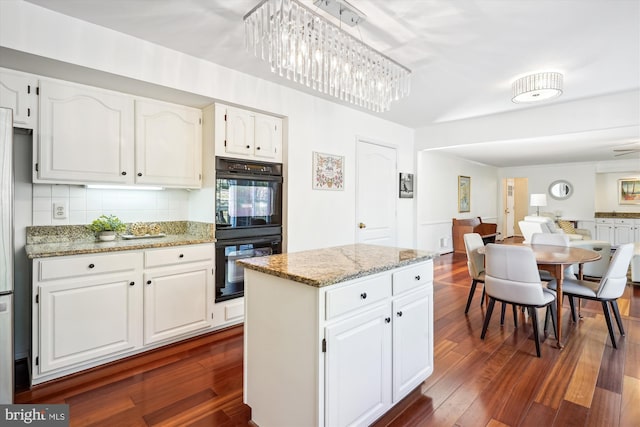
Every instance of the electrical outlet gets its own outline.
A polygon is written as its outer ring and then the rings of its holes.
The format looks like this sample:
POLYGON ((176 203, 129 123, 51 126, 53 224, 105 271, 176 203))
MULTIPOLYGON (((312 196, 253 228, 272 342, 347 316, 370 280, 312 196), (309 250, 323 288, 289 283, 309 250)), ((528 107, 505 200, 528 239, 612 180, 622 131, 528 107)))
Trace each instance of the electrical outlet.
POLYGON ((67 217, 67 207, 66 203, 62 202, 54 202, 53 205, 53 218, 56 219, 66 219, 67 217))

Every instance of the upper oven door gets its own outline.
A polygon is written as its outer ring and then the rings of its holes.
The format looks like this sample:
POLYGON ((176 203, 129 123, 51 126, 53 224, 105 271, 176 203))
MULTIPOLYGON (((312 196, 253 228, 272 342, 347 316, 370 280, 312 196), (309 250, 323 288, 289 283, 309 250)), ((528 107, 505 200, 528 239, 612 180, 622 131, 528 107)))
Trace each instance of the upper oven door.
POLYGON ((216 229, 252 227, 273 226, 282 226, 282 177, 274 176, 255 176, 242 174, 224 173, 217 173, 216 178, 216 198, 215 202, 216 212, 216 229))

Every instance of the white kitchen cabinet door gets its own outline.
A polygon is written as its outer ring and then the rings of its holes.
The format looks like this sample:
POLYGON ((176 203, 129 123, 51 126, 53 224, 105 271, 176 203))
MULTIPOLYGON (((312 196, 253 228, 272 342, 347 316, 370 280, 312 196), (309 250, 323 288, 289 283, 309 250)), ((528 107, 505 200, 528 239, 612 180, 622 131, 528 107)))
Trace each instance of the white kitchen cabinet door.
POLYGON ((596 219, 596 239, 611 242, 609 243, 614 244, 615 237, 613 219, 596 219))
POLYGON ((133 183, 133 150, 134 138, 133 115, 133 98, 122 94, 74 84, 45 80, 40 82, 40 94, 38 154, 37 180, 44 182, 75 183, 109 183, 122 184, 133 183))
POLYGON ((225 118, 225 137, 224 146, 226 154, 240 154, 245 156, 249 156, 253 155, 254 149, 254 113, 241 109, 230 107, 226 107, 225 118))
POLYGON ((135 182, 139 184, 156 185, 171 187, 200 188, 202 180, 202 114, 201 110, 178 105, 164 103, 160 102, 136 100, 135 105, 135 143, 136 159, 135 182))
POLYGON ((13 121, 14 127, 33 129, 35 125, 35 121, 37 104, 37 97, 36 93, 37 87, 37 79, 27 74, 4 70, 0 70, 0 107, 9 108, 13 110, 13 121))
POLYGON ((614 231, 614 245, 620 245, 628 243, 633 243, 635 236, 635 225, 633 219, 628 219, 624 220, 615 220, 614 231))
POLYGON ((212 263, 196 263, 188 265, 147 270, 144 275, 144 344, 146 345, 178 336, 190 332, 205 328, 210 327, 210 299, 213 300, 213 284, 212 263))
POLYGON ((142 277, 137 271, 86 279, 42 285, 38 287, 39 323, 39 373, 41 374, 133 349, 141 345, 141 333, 142 277))
POLYGON ((327 327, 325 335, 326 343, 325 425, 334 427, 352 425, 367 425, 374 421, 388 409, 391 404, 391 336, 392 330, 388 304, 380 305, 357 316, 349 318, 327 327))
POLYGON ((256 113, 254 124, 255 139, 254 144, 254 153, 255 157, 280 162, 282 157, 281 153, 282 145, 282 120, 277 117, 256 113))
POLYGON ((424 287, 417 291, 405 295, 393 301, 393 356, 393 403, 398 402, 416 387, 433 372, 433 311, 432 288, 424 287))

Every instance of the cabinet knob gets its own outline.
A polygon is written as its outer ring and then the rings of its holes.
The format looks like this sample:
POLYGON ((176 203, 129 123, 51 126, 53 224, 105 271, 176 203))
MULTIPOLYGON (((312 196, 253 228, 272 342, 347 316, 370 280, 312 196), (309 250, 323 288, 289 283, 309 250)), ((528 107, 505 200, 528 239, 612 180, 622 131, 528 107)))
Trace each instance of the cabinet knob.
POLYGON ((250 149, 250 145, 246 145, 246 148, 249 149, 250 149))
POLYGON ((147 280, 146 284, 149 285, 153 282, 151 280, 147 280))
POLYGON ((137 176, 141 177, 142 175, 142 173, 140 172, 136 174, 138 175, 137 176))
POLYGON ((395 314, 397 314, 397 317, 402 317, 403 313, 402 311, 399 311, 395 314))
POLYGON ((121 175, 125 176, 127 174, 126 171, 122 171, 121 174, 121 175))
POLYGON ((256 150, 260 150, 260 147, 258 146, 257 145, 256 150))
POLYGON ((135 281, 134 283, 133 281, 129 283, 129 286, 134 286, 135 285, 135 281))
POLYGON ((415 278, 415 280, 419 281, 421 278, 421 276, 420 275, 416 275, 415 278))
POLYGON ((87 266, 91 269, 95 267, 96 266, 92 263, 87 266))
POLYGON ((391 318, 390 317, 386 317, 388 318, 385 318, 385 323, 389 323, 391 322, 391 318))
POLYGON ((180 253, 182 254, 179 254, 179 258, 184 258, 184 254, 180 253))
POLYGON ((366 224, 365 224, 361 222, 358 225, 359 228, 362 229, 366 228, 366 224))
POLYGON ((365 292, 360 294, 361 299, 363 299, 363 300, 367 298, 367 293, 365 292))

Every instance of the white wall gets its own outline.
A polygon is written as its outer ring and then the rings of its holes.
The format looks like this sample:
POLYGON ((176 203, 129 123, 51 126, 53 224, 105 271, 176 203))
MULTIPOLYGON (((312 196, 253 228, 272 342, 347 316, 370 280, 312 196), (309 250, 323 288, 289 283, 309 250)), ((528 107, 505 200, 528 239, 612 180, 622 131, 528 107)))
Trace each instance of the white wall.
MULTIPOLYGON (((398 146, 399 171, 414 173, 413 147, 414 131, 410 129, 353 109, 268 82, 168 49, 21 1, 11 2, 0 1, 0 46, 53 60, 58 64, 66 63, 114 74, 223 101, 274 113, 288 118, 286 178, 288 234, 288 251, 351 243, 355 240, 355 141, 360 137, 398 146), (311 191, 311 173, 312 151, 319 151, 346 156, 345 191, 311 191)), ((415 246, 415 198, 398 202, 399 246, 415 246)), ((47 68, 40 65, 32 56, 17 69, 47 76, 47 68)), ((80 67, 73 72, 68 72, 66 79, 87 82, 87 76, 80 67)))
POLYGON ((464 160, 433 151, 420 151, 418 155, 417 180, 416 190, 418 203, 417 211, 418 235, 418 248, 439 251, 440 253, 451 252, 453 248, 451 237, 452 233, 452 218, 468 218, 480 216, 485 222, 497 222, 497 204, 499 184, 497 168, 464 160), (471 204, 469 213, 458 213, 457 185, 459 175, 471 177, 471 204))
POLYGON ((640 180, 640 171, 633 173, 626 172, 610 173, 600 173, 596 174, 596 191, 595 210, 601 212, 631 212, 640 213, 640 205, 637 204, 633 205, 619 204, 618 191, 619 191, 618 180, 632 178, 640 180))
MULTIPOLYGON (((547 206, 539 209, 544 212, 553 212, 560 211, 563 218, 579 220, 592 220, 594 216, 596 188, 596 175, 594 163, 581 163, 577 164, 569 164, 547 165, 500 168, 499 173, 500 179, 513 177, 528 178, 528 188, 529 194, 542 193, 547 195, 547 206), (556 200, 548 196, 548 187, 554 180, 564 179, 572 184, 574 192, 567 200, 556 200)), ((537 208, 529 206, 529 214, 535 214, 537 208)), ((502 199, 499 197, 499 210, 502 210, 502 199)))

